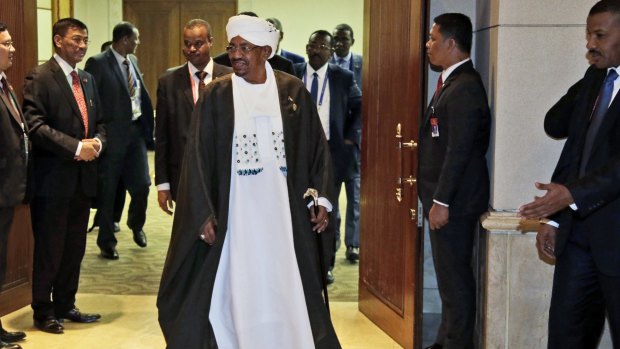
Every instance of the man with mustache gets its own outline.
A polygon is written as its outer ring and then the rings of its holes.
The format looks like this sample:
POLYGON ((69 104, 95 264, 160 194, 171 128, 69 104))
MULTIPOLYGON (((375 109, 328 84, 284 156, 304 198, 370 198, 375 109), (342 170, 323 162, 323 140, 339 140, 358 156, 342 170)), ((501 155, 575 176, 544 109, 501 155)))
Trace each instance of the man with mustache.
POLYGON ((158 83, 156 112, 157 120, 155 131, 156 135, 155 154, 155 182, 157 186, 159 207, 165 212, 171 215, 177 192, 178 183, 185 146, 189 131, 190 117, 201 92, 206 89, 206 85, 216 78, 232 72, 231 68, 215 63, 210 57, 210 51, 213 41, 210 24, 201 19, 193 19, 186 24, 183 31, 183 46, 182 51, 188 63, 171 69, 160 78, 158 83))
POLYGON ((599 342, 607 315, 614 348, 620 346, 620 100, 617 95, 620 85, 620 0, 606 0, 598 2, 591 8, 586 21, 586 39, 587 57, 590 65, 583 78, 570 88, 567 92, 547 113, 544 125, 546 133, 554 138, 566 138, 565 144, 549 184, 535 183, 536 187, 547 192, 520 208, 521 216, 531 219, 540 219, 536 245, 539 255, 555 261, 555 268, 549 315, 548 348, 596 348, 599 342))
POLYGON ((121 179, 131 197, 128 213, 127 224, 133 233, 133 241, 142 248, 147 247, 147 239, 143 227, 145 223, 150 181, 147 154, 147 149, 154 146, 153 134, 154 124, 152 103, 141 74, 135 52, 140 42, 138 29, 130 22, 121 22, 114 27, 112 45, 109 49, 88 59, 84 69, 94 76, 103 108, 104 123, 108 132, 109 148, 102 156, 100 164, 99 195, 98 199, 99 229, 97 242, 103 258, 115 260, 120 258, 116 248, 117 240, 114 234, 114 212, 115 200, 118 184, 121 179))
POLYGON ((24 115, 28 125, 33 146, 34 178, 35 193, 31 204, 32 224, 35 239, 32 284, 32 302, 34 325, 42 331, 57 334, 63 333, 62 319, 85 323, 97 321, 101 315, 82 313, 75 305, 81 262, 86 248, 86 233, 91 203, 97 192, 97 158, 105 148, 106 140, 99 100, 94 79, 90 74, 76 68, 76 64, 84 58, 88 45, 88 30, 85 24, 75 18, 64 18, 53 24, 53 40, 55 54, 49 61, 37 67, 26 76, 23 107, 24 115))
POLYGON ((159 320, 169 349, 194 348, 261 348, 336 349, 340 346, 321 293, 321 274, 316 234, 323 232, 328 224, 328 211, 334 201, 329 151, 315 106, 300 80, 290 75, 274 70, 266 60, 275 53, 279 32, 268 21, 240 14, 230 18, 226 28, 229 42, 227 49, 234 73, 211 82, 196 105, 182 169, 172 235, 158 296, 159 320), (304 197, 311 188, 318 192, 318 200, 309 202, 304 197))
MULTIPOLYGON (((295 64, 296 75, 303 81, 317 107, 323 128, 330 147, 330 151, 335 174, 336 197, 338 197, 343 183, 347 177, 348 171, 353 165, 360 148, 361 113, 361 92, 355 82, 353 73, 334 64, 328 63, 333 54, 333 36, 325 30, 316 30, 309 38, 306 48, 308 63, 295 64)), ((332 271, 336 247, 336 232, 339 219, 335 219, 329 230, 329 234, 325 234, 324 241, 330 252, 328 261, 331 267, 327 274, 327 282, 332 283, 335 279, 332 271)), ((339 218, 339 206, 337 200, 334 204, 334 216, 339 218)), ((353 205, 352 201, 348 201, 346 206, 353 205)))

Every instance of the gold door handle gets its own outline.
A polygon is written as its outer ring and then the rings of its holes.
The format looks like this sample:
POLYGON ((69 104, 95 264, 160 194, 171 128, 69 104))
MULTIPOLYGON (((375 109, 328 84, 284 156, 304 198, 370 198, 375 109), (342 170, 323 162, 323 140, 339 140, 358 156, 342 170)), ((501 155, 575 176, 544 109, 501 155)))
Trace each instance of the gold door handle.
POLYGON ((417 179, 410 175, 408 178, 403 179, 403 182, 412 186, 417 183, 417 179))
POLYGON ((402 147, 407 148, 413 149, 418 147, 416 146, 418 145, 414 140, 410 140, 409 142, 405 142, 401 143, 402 147))

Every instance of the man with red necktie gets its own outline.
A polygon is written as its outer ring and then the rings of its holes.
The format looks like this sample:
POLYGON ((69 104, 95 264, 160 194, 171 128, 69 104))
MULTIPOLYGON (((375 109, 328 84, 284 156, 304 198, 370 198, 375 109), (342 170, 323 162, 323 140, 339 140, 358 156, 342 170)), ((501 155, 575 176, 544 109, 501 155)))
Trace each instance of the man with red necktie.
POLYGON ((85 24, 75 18, 64 18, 53 25, 53 41, 55 52, 52 58, 29 73, 25 80, 23 111, 30 130, 30 137, 33 143, 34 183, 35 192, 31 207, 35 246, 34 250, 32 303, 35 327, 48 333, 61 334, 64 330, 60 319, 68 319, 75 322, 89 323, 99 319, 101 315, 81 313, 75 304, 79 281, 80 265, 86 248, 86 232, 92 199, 97 191, 97 158, 105 146, 106 134, 101 121, 100 105, 92 75, 76 68, 76 64, 84 58, 88 44, 88 31, 85 24))

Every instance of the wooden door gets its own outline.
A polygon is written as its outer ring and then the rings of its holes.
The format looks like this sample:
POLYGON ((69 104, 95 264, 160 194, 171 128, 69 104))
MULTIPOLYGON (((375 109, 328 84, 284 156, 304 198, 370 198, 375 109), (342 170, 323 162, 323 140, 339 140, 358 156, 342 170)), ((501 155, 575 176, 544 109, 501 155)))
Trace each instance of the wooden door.
MULTIPOLYGON (((31 303, 33 247, 34 241, 31 225, 29 205, 21 205, 16 208, 12 225, 6 241, 0 241, 0 274, 0 281, 0 316, 10 313, 31 303)), ((16 51, 13 65, 7 72, 8 80, 12 85, 19 99, 21 100, 24 77, 37 63, 37 55, 36 0, 24 0, 22 1, 0 1, 0 20, 7 24, 9 32, 13 40, 16 51)))
POLYGON ((417 156, 418 123, 423 110, 423 103, 425 79, 423 74, 426 30, 424 0, 403 0, 379 1, 365 0, 364 14, 363 120, 361 205, 361 246, 359 290, 359 309, 370 319, 405 348, 420 347, 422 277, 421 231, 418 227, 418 208, 417 189, 415 184, 417 156))
POLYGON ((123 19, 132 23, 139 29, 141 45, 137 49, 137 55, 147 88, 154 103, 156 99, 156 91, 158 79, 167 69, 186 63, 182 53, 182 28, 189 19, 200 18, 208 21, 211 25, 215 43, 211 50, 211 57, 223 51, 227 44, 225 28, 228 18, 236 13, 236 0, 217 1, 209 0, 123 0, 123 19))

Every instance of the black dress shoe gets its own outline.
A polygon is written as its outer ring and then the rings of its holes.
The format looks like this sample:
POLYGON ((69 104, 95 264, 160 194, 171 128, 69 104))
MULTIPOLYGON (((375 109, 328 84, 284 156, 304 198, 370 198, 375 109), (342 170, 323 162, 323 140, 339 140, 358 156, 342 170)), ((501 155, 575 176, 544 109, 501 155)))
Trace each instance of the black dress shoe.
POLYGON ((80 312, 78 308, 74 308, 63 314, 58 316, 59 319, 66 319, 70 320, 74 322, 83 323, 91 323, 96 321, 101 318, 101 314, 94 314, 84 313, 80 312))
POLYGON ((22 347, 20 345, 12 343, 7 343, 3 341, 0 341, 0 349, 22 349, 22 347))
POLYGON ((346 251, 345 254, 346 259, 353 263, 359 260, 359 249, 358 247, 348 246, 346 251))
POLYGON ((438 344, 439 343, 434 343, 434 344, 423 349, 442 349, 442 345, 438 344))
POLYGON ((326 278, 326 281, 328 285, 334 283, 335 279, 335 275, 334 277, 332 270, 328 270, 326 278))
POLYGON ((135 243, 139 246, 143 248, 147 246, 147 241, 145 233, 142 229, 138 229, 140 230, 134 230, 133 233, 133 238, 135 243))
POLYGON ((54 316, 48 316, 40 320, 34 319, 34 326, 40 330, 44 332, 55 334, 61 334, 64 332, 64 328, 54 316))
POLYGON ((104 258, 108 259, 115 260, 119 259, 119 256, 117 250, 113 247, 100 247, 101 255, 104 258))
POLYGON ((120 226, 119 222, 114 222, 114 226, 113 231, 115 233, 120 232, 121 228, 120 230, 120 226))
POLYGON ((23 332, 9 332, 5 330, 6 329, 0 327, 0 341, 5 342, 14 342, 19 341, 25 338, 26 334, 23 332))

